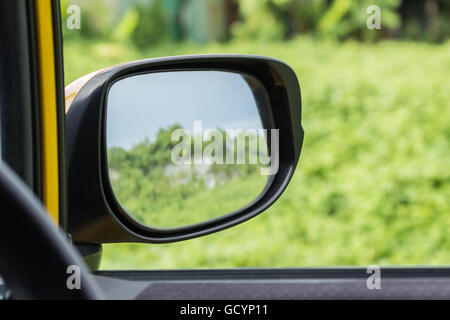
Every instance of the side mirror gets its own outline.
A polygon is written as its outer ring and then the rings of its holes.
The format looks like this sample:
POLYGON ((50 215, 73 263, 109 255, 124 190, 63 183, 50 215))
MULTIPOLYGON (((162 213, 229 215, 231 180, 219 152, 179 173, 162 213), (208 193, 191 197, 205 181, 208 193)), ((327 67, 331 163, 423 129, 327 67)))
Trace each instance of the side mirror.
POLYGON ((257 56, 185 56, 137 61, 106 69, 92 76, 77 93, 66 114, 68 151, 68 187, 69 204, 68 229, 76 243, 135 242, 161 243, 178 241, 208 234, 230 227, 254 217, 269 207, 283 192, 296 168, 303 142, 300 88, 294 71, 281 61, 257 56))

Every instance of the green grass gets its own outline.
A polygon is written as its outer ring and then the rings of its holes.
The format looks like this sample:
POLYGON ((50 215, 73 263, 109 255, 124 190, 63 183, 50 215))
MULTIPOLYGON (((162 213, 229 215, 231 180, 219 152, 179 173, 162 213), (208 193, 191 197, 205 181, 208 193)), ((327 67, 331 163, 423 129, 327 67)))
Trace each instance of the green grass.
MULTIPOLYGON (((376 44, 317 42, 309 38, 300 38, 290 42, 278 43, 235 43, 197 47, 189 44, 169 45, 142 52, 126 45, 88 42, 72 42, 65 45, 66 83, 93 70, 136 59, 179 54, 208 53, 245 53, 271 56, 286 61, 297 72, 302 90, 303 108, 303 124, 306 132, 305 141, 299 165, 289 186, 277 203, 255 219, 220 233, 179 243, 160 245, 134 244, 113 244, 105 246, 102 269, 270 267, 325 266, 338 265, 428 265, 449 264, 450 260, 450 142, 450 43, 435 45, 407 42, 383 42, 376 44)), ((199 206, 209 205, 203 201, 199 206)))

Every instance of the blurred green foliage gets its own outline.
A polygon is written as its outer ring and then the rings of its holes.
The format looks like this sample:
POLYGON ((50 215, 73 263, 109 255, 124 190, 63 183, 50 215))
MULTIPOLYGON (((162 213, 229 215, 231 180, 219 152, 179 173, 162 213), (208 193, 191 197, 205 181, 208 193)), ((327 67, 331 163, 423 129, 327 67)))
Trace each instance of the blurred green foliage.
POLYGON ((239 38, 267 40, 279 40, 288 38, 301 34, 308 33, 321 37, 338 39, 342 40, 351 38, 361 40, 372 40, 389 37, 422 39, 432 41, 442 41, 448 38, 450 26, 450 3, 442 0, 423 0, 414 2, 405 0, 362 0, 358 1, 344 0, 329 1, 325 0, 238 0, 241 17, 233 26, 233 36, 239 38), (382 30, 376 31, 366 28, 366 21, 369 16, 366 10, 371 5, 377 5, 380 9, 382 30))
POLYGON ((134 8, 132 10, 137 13, 136 18, 137 22, 131 31, 130 38, 133 43, 139 48, 143 48, 156 45, 162 41, 167 37, 166 20, 163 7, 160 1, 152 1, 148 4, 139 4, 134 8))
POLYGON ((80 5, 82 26, 78 33, 64 28, 64 36, 68 38, 78 36, 85 38, 99 38, 103 40, 128 41, 140 48, 154 46, 161 42, 170 41, 187 40, 200 43, 233 39, 267 41, 288 39, 303 34, 310 34, 317 37, 343 40, 348 39, 356 39, 362 41, 371 41, 386 38, 407 38, 441 42, 449 38, 450 24, 450 2, 446 0, 361 0, 357 1, 343 0, 165 0, 62 0, 63 22, 67 17, 66 8, 71 4, 80 5), (369 5, 378 5, 381 13, 381 30, 371 30, 366 27, 366 21, 370 15, 366 11, 369 5))
MULTIPOLYGON (((102 269, 270 267, 326 266, 337 265, 427 265, 450 264, 450 218, 450 81, 450 43, 436 44, 384 41, 375 44, 299 37, 288 41, 274 41, 270 45, 256 41, 235 41, 198 47, 190 43, 165 44, 141 51, 132 46, 117 43, 69 39, 64 43, 66 83, 94 70, 130 60, 180 54, 236 53, 272 56, 285 61, 296 71, 302 88, 303 110, 303 123, 306 133, 301 159, 291 182, 282 197, 268 210, 256 218, 223 232, 179 243, 160 245, 134 244, 115 244, 105 245, 102 269)), ((206 199, 198 202, 198 209, 192 215, 208 210, 211 202, 206 199)))
POLYGON ((368 17, 366 10, 370 5, 375 4, 380 7, 382 25, 383 29, 392 30, 400 27, 400 18, 397 10, 401 4, 401 0, 380 0, 375 3, 371 0, 354 1, 348 0, 336 0, 332 5, 318 22, 318 30, 323 35, 328 35, 340 38, 345 38, 353 35, 363 39, 369 39, 382 34, 367 28, 360 28, 364 26, 368 17))

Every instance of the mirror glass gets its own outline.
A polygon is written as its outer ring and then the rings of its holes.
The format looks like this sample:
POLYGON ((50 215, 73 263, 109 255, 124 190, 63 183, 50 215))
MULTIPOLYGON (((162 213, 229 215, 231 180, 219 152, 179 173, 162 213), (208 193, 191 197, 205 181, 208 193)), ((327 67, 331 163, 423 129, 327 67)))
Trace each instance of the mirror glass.
POLYGON ((248 205, 260 195, 266 185, 271 166, 267 150, 268 135, 261 121, 264 108, 256 101, 267 101, 267 94, 258 80, 250 76, 232 72, 218 71, 169 71, 135 75, 117 80, 109 89, 106 104, 106 137, 109 180, 116 198, 124 210, 132 217, 145 226, 161 229, 181 227, 206 221, 238 210, 248 205))

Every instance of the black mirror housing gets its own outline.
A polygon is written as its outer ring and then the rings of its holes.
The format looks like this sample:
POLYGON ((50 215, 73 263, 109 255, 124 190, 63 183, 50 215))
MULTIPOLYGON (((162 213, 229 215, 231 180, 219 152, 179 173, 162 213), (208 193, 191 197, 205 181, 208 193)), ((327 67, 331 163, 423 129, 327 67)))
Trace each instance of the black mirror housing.
POLYGON ((103 70, 91 78, 78 92, 66 114, 67 140, 68 194, 68 231, 76 243, 104 243, 127 242, 166 243, 198 237, 228 228, 252 218, 261 213, 276 201, 288 184, 293 174, 300 156, 304 134, 301 122, 301 97, 299 84, 295 72, 286 64, 278 60, 265 57, 241 55, 198 55, 196 56, 181 56, 135 61, 103 70), (193 225, 172 229, 158 229, 143 226, 130 217, 120 205, 114 195, 109 180, 107 161, 105 120, 106 96, 111 85, 118 79, 137 74, 166 71, 173 70, 214 70, 244 73, 253 76, 264 85, 270 100, 270 110, 263 111, 267 118, 265 122, 266 129, 279 129, 279 170, 269 178, 269 182, 258 199, 246 207, 218 218, 193 225))

